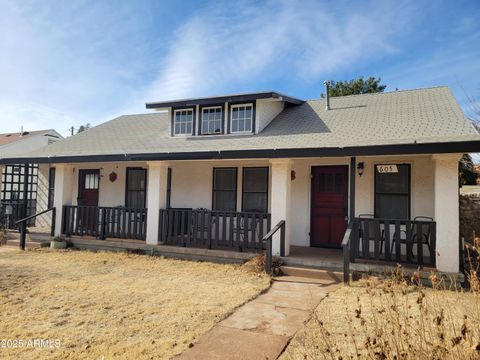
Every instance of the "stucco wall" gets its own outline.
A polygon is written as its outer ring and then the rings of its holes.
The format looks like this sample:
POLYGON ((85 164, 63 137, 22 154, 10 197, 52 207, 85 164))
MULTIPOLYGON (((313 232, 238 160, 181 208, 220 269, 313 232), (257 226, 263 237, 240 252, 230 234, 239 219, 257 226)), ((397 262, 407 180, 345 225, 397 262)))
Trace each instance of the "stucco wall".
MULTIPOLYGON (((357 162, 364 162, 365 166, 364 174, 360 177, 356 175, 356 183, 355 214, 374 214, 374 164, 411 164, 411 216, 427 216, 434 217, 434 185, 433 180, 434 164, 430 156, 406 156, 404 157, 357 157, 357 162)), ((237 167, 238 171, 237 180, 237 211, 241 211, 242 205, 242 166, 271 166, 268 160, 245 160, 243 161, 179 161, 171 162, 172 176, 171 207, 203 208, 212 209, 212 197, 213 167, 237 167)), ((310 193, 311 189, 310 174, 311 166, 334 165, 342 165, 349 166, 350 158, 333 158, 313 159, 294 159, 292 169, 295 173, 295 178, 291 184, 291 245, 310 246, 310 193)), ((83 169, 100 169, 100 185, 99 206, 124 206, 126 166, 147 168, 146 163, 99 163, 97 164, 83 164, 73 166, 73 203, 76 204, 78 188, 78 170, 83 169), (117 179, 113 184, 108 177, 113 170, 117 173, 117 179)), ((271 171, 269 171, 269 189, 271 189, 271 171)), ((269 193, 269 212, 271 199, 275 194, 269 193)))
POLYGON ((125 193, 126 171, 126 167, 138 167, 147 168, 146 163, 144 162, 135 162, 123 163, 120 162, 116 163, 100 163, 78 164, 72 165, 73 179, 73 196, 72 200, 74 205, 77 205, 78 189, 78 185, 79 169, 100 169, 99 196, 99 206, 123 206, 125 203, 125 193), (113 172, 117 173, 117 178, 115 182, 109 181, 109 175, 113 172))
MULTIPOLYGON (((49 174, 49 170, 50 166, 47 164, 38 164, 37 197, 37 205, 36 209, 37 213, 47 209, 48 207, 48 194, 49 174)), ((36 226, 41 227, 49 227, 51 224, 51 212, 41 215, 36 218, 36 226)))
MULTIPOLYGON (((269 166, 268 160, 261 160, 259 161, 199 161, 195 162, 189 161, 181 161, 171 163, 172 173, 171 207, 203 208, 212 209, 213 167, 237 167, 237 211, 241 211, 242 203, 241 195, 242 191, 242 170, 243 166, 269 166)), ((271 172, 269 172, 269 190, 271 187, 271 172)))
MULTIPOLYGON (((374 213, 374 164, 411 164, 411 217, 420 216, 434 217, 434 188, 433 177, 434 165, 431 156, 427 156, 381 157, 357 157, 357 162, 364 162, 364 174, 360 177, 357 173, 356 180, 355 209, 355 215, 374 213)), ((296 178, 292 183, 292 220, 291 245, 310 246, 310 197, 311 191, 310 172, 312 166, 331 165, 345 165, 349 166, 350 162, 349 158, 330 158, 326 159, 295 159, 292 169, 296 172, 296 178)))
POLYGON ((326 159, 295 159, 291 170, 295 171, 295 180, 292 181, 291 190, 291 201, 292 205, 291 218, 291 245, 306 246, 310 246, 310 240, 309 236, 310 228, 310 207, 311 185, 311 167, 325 165, 349 165, 351 159, 347 158, 330 158, 326 159))

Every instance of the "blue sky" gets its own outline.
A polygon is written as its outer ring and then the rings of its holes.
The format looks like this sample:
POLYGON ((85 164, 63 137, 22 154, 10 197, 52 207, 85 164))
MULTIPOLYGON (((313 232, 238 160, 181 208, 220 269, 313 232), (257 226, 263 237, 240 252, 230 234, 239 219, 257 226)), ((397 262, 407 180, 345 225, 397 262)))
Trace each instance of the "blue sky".
POLYGON ((0 5, 0 132, 19 131, 22 124, 26 130, 54 128, 65 136, 69 127, 89 123, 96 125, 122 114, 148 112, 143 105, 148 101, 264 90, 275 90, 305 99, 318 98, 323 89, 323 79, 346 80, 363 75, 380 77, 389 90, 449 85, 467 114, 472 111, 467 96, 480 103, 480 1, 235 1, 59 1, 1 0, 0 5))

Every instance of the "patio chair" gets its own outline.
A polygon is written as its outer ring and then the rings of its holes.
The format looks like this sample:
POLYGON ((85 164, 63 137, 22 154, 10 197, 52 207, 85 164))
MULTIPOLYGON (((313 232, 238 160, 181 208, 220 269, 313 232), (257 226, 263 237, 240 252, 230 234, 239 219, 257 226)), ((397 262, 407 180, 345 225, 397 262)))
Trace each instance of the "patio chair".
MULTIPOLYGON (((416 216, 413 220, 410 230, 410 237, 412 245, 417 244, 419 240, 418 237, 418 232, 417 225, 414 223, 418 221, 424 222, 421 225, 421 237, 420 241, 429 248, 428 249, 431 253, 431 247, 430 243, 431 239, 430 227, 429 222, 433 222, 433 218, 424 216, 416 216)), ((399 230, 405 236, 400 238, 400 244, 405 244, 406 246, 407 240, 407 230, 399 230)), ((395 245, 396 231, 393 235, 393 241, 391 241, 391 247, 390 252, 392 253, 395 245)), ((413 245, 412 247, 411 255, 413 259, 413 245)))
MULTIPOLYGON (((375 233, 374 224, 371 220, 367 222, 360 222, 359 231, 359 236, 362 240, 359 245, 360 250, 364 251, 363 250, 365 241, 374 241, 375 239, 375 233), (364 226, 361 225, 367 224, 368 230, 367 232, 364 226), (369 239, 365 238, 365 233, 367 233, 368 231, 368 238, 369 239)), ((364 219, 374 219, 374 215, 372 214, 360 214, 357 218, 364 219)), ((370 254, 366 254, 368 258, 368 256, 370 254)))

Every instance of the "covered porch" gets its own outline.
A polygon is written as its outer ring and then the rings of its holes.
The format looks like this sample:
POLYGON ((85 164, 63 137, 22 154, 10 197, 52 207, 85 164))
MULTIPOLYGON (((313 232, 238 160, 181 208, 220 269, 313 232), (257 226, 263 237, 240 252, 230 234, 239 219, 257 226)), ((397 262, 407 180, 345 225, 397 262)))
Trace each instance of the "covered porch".
POLYGON ((151 245, 227 250, 238 252, 262 252, 265 248, 265 236, 278 222, 285 221, 284 237, 278 232, 272 236, 272 255, 288 257, 292 250, 299 249, 308 257, 331 258, 338 256, 346 231, 350 230, 349 262, 403 263, 407 265, 432 267, 441 271, 454 273, 459 271, 458 246, 458 189, 457 168, 459 153, 433 155, 360 156, 352 157, 220 160, 182 160, 108 163, 66 163, 39 166, 40 172, 55 168, 54 205, 57 209, 55 235, 92 237, 98 239, 137 239, 151 245), (378 166, 396 165, 396 172, 387 172, 383 181, 378 166), (316 251, 320 247, 331 251, 316 251))

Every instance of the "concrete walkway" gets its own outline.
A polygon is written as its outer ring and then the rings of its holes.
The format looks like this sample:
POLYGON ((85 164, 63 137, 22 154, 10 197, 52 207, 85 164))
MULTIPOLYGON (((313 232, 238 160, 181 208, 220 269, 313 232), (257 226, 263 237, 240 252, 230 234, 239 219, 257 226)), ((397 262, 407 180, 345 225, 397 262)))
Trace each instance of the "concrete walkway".
POLYGON ((264 294, 239 308, 229 317, 213 327, 210 331, 200 337, 195 345, 176 358, 180 359, 276 359, 282 352, 296 332, 300 330, 311 317, 314 309, 327 294, 340 286, 341 277, 337 274, 324 272, 321 279, 286 276, 276 278, 270 289, 264 294))

